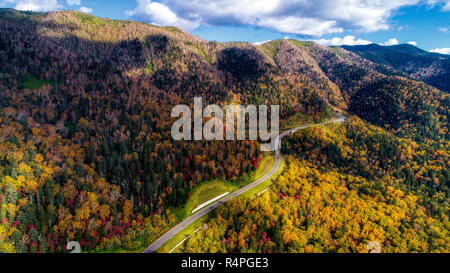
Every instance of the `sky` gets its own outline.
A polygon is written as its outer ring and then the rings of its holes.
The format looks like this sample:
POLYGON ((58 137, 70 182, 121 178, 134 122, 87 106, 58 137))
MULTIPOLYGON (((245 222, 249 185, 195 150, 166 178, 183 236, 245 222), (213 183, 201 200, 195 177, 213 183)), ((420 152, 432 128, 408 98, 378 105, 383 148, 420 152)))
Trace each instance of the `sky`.
POLYGON ((131 19, 163 26, 176 26, 204 39, 223 42, 232 41, 248 41, 257 44, 276 39, 288 38, 302 40, 312 40, 325 45, 355 45, 375 43, 382 45, 392 45, 409 43, 425 50, 450 55, 450 0, 156 0, 0 0, 0 7, 13 8, 20 10, 45 11, 72 9, 111 19, 131 19))

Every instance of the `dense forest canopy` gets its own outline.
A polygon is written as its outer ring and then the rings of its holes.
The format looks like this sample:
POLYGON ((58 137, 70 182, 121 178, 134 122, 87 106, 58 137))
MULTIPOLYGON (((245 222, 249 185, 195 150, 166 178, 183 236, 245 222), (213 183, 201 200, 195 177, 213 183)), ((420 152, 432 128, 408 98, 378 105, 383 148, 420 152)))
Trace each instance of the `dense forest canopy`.
POLYGON ((306 251, 363 251, 362 244, 368 239, 352 220, 377 215, 368 227, 389 251, 448 251, 448 158, 449 146, 448 125, 449 95, 425 84, 408 78, 391 67, 373 63, 343 49, 323 47, 314 43, 289 40, 274 41, 260 46, 247 43, 221 43, 204 41, 179 29, 159 27, 137 22, 105 19, 73 11, 38 13, 1 9, 0 18, 0 252, 64 252, 67 240, 78 240, 86 251, 136 250, 147 245, 179 221, 172 211, 186 204, 194 186, 215 179, 236 183, 240 177, 255 171, 263 155, 257 141, 238 141, 220 142, 195 141, 178 142, 171 139, 170 128, 175 119, 170 117, 172 107, 179 104, 191 105, 193 96, 202 96, 205 104, 280 105, 282 120, 299 116, 308 122, 320 121, 333 115, 332 107, 357 115, 347 125, 324 132, 316 128, 296 134, 284 144, 283 153, 291 153, 289 167, 263 199, 232 201, 210 218, 209 230, 217 241, 212 249, 196 241, 210 233, 200 233, 186 244, 185 251, 306 251), (332 215, 321 232, 315 233, 321 222, 316 211, 331 209, 333 199, 340 213, 332 215), (282 211, 287 194, 297 212, 282 211), (318 194, 308 206, 304 196, 318 194), (366 215, 355 209, 360 205, 367 208, 366 215), (258 218, 249 212, 258 207, 258 218), (243 227, 242 219, 250 219, 243 227), (253 216, 241 217, 246 212, 253 216))

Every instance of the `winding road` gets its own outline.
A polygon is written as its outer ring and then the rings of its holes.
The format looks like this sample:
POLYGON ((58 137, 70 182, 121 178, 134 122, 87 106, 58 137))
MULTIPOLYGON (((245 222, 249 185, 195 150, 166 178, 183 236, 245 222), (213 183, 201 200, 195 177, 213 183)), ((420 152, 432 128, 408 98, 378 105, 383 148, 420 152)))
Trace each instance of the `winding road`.
POLYGON ((275 162, 271 170, 267 172, 264 176, 253 182, 243 187, 227 196, 223 198, 217 202, 210 205, 190 216, 167 232, 155 241, 148 247, 142 253, 151 253, 155 252, 164 244, 174 236, 180 232, 185 228, 203 216, 207 214, 215 209, 225 203, 232 198, 235 198, 239 196, 262 183, 268 179, 274 174, 276 173, 280 166, 282 157, 280 152, 281 146, 281 139, 286 136, 299 130, 305 129, 313 126, 330 124, 331 123, 340 123, 346 120, 345 116, 339 113, 338 118, 324 123, 316 124, 310 124, 295 128, 284 132, 277 137, 274 144, 276 148, 275 151, 276 155, 275 162))

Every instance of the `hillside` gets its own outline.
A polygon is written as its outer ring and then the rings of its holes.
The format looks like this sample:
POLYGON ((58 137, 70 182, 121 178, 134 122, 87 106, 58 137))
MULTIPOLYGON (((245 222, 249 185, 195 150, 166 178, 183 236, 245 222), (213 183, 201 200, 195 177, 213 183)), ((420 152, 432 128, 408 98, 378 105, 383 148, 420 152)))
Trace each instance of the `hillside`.
MULTIPOLYGON (((399 139, 411 140, 425 150, 407 163, 430 162, 421 169, 408 170, 407 174, 392 173, 396 165, 383 166, 382 170, 401 182, 411 183, 410 191, 418 190, 425 203, 435 194, 447 196, 448 168, 447 157, 436 163, 430 159, 448 153, 448 114, 450 103, 449 95, 419 81, 408 78, 403 72, 386 65, 372 62, 341 48, 329 48, 314 43, 291 40, 278 40, 258 46, 240 42, 222 43, 205 41, 174 27, 160 27, 133 21, 120 21, 100 18, 74 11, 39 13, 0 9, 0 252, 64 252, 67 239, 79 241, 86 251, 133 251, 149 244, 181 219, 177 212, 186 204, 195 188, 203 183, 218 180, 240 188, 255 171, 264 156, 257 141, 176 142, 171 138, 170 129, 175 119, 170 116, 173 106, 180 104, 193 105, 193 96, 202 96, 205 103, 214 103, 222 106, 230 103, 280 105, 282 120, 301 117, 303 122, 313 122, 329 118, 335 114, 334 107, 361 118, 362 128, 373 125, 395 139, 385 150, 390 151, 399 139), (434 188, 430 181, 440 186, 434 188)), ((371 177, 374 173, 364 173, 368 182, 385 183, 390 182, 371 177)), ((368 161, 363 154, 355 153, 352 164, 368 161)), ((383 137, 373 137, 373 146, 383 142, 383 137)), ((342 150, 353 148, 352 143, 346 143, 342 150)), ((348 135, 356 142, 360 136, 348 135)), ((323 158, 324 152, 311 158, 323 158)), ((449 221, 434 215, 439 221, 449 221)))
POLYGON ((412 45, 406 44, 391 46, 382 46, 375 44, 369 44, 371 45, 353 46, 342 46, 342 48, 355 53, 375 63, 382 64, 393 68, 399 71, 406 73, 412 77, 420 80, 445 92, 450 92, 450 56, 436 53, 431 53, 420 49, 412 45))

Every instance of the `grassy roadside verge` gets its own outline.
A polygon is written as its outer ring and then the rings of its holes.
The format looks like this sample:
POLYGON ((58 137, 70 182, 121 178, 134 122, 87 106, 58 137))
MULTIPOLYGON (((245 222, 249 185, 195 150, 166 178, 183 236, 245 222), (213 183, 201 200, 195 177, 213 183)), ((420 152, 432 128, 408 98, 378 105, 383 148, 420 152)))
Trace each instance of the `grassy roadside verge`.
POLYGON ((236 190, 236 186, 232 184, 225 181, 219 180, 215 180, 211 181, 202 183, 194 188, 191 192, 191 196, 184 207, 176 208, 170 210, 176 215, 176 219, 180 222, 192 214, 192 210, 194 210, 197 206, 222 194, 228 192, 232 192, 236 190))

